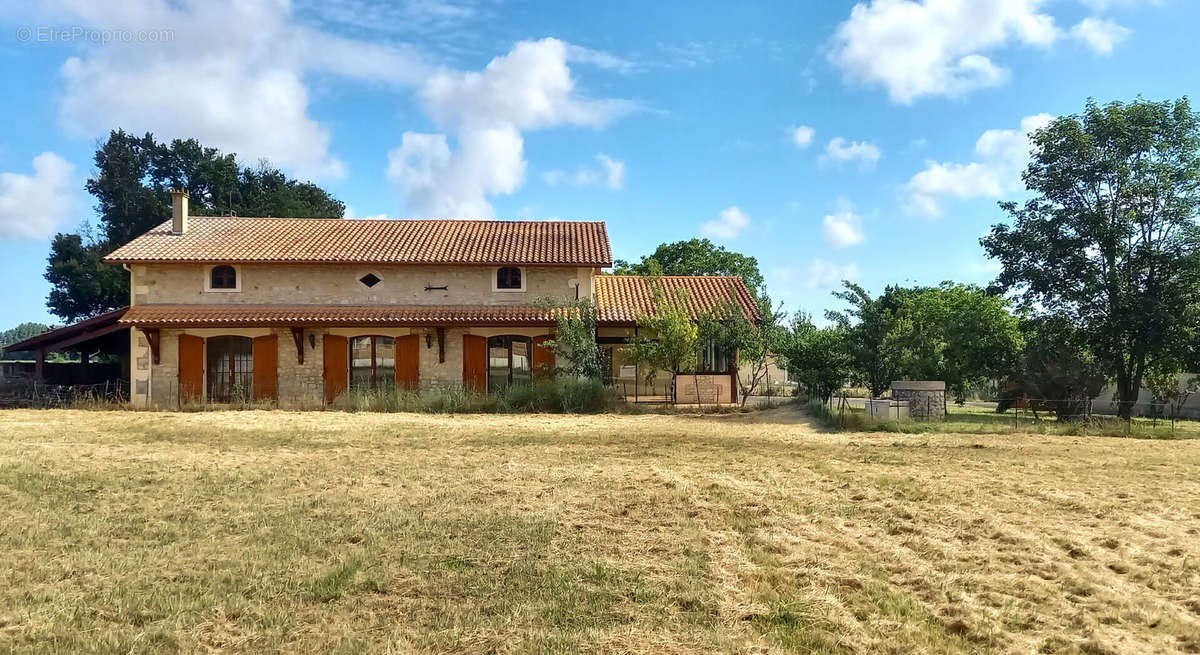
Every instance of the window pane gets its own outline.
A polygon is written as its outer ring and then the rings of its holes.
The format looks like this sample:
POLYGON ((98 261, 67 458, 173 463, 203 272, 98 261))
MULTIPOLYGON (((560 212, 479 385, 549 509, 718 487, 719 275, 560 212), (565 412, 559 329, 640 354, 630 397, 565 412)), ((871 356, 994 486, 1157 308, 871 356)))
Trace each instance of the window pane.
POLYGON ((508 348, 504 345, 497 346, 492 344, 489 348, 489 367, 488 386, 489 390, 494 391, 504 387, 508 385, 508 348))
POLYGON ((211 271, 211 279, 210 284, 211 288, 220 289, 232 289, 236 288, 236 272, 234 268, 230 266, 223 265, 214 267, 211 271))
POLYGON ((514 384, 531 382, 530 344, 526 341, 514 339, 511 344, 512 354, 512 379, 514 384))
POLYGON ((521 270, 516 267, 504 267, 497 270, 497 288, 502 289, 521 289, 521 270))
POLYGON ((207 394, 209 402, 224 403, 247 400, 251 397, 253 377, 252 339, 246 337, 220 336, 210 338, 206 340, 207 360, 207 394))
POLYGON ((395 380, 394 339, 387 337, 375 337, 376 349, 376 377, 375 382, 376 386, 383 387, 393 386, 395 380))
POLYGON ((355 337, 350 340, 350 385, 352 389, 368 389, 371 385, 371 337, 355 337))

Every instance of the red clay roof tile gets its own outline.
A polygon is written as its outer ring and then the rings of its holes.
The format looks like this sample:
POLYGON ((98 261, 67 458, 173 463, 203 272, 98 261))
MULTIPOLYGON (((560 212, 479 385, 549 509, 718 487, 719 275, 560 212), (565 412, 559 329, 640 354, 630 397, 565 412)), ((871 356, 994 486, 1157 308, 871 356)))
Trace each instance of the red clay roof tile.
POLYGON ((189 217, 189 229, 183 234, 172 234, 169 222, 159 225, 108 255, 104 260, 113 263, 166 262, 233 262, 425 264, 513 264, 606 267, 612 265, 611 247, 604 222, 344 219, 252 218, 238 217, 189 217))
MULTIPOLYGON (((686 289, 688 298, 686 308, 693 319, 726 303, 732 303, 741 308, 744 316, 751 321, 761 321, 758 305, 739 276, 662 276, 661 281, 668 298, 675 298, 678 289, 686 289)), ((596 298, 600 323, 615 324, 635 324, 640 317, 654 311, 654 290, 649 278, 640 276, 602 275, 595 278, 596 298)))
POLYGON ((339 326, 356 327, 379 326, 402 326, 406 327, 472 325, 553 326, 554 319, 548 310, 528 305, 504 306, 404 306, 375 305, 371 306, 271 305, 140 305, 131 307, 118 322, 143 327, 230 327, 339 326))

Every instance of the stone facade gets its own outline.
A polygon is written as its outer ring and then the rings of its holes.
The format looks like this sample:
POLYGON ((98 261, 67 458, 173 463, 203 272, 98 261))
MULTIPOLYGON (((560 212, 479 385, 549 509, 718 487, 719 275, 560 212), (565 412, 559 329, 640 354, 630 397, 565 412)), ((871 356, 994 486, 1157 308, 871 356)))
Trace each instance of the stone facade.
POLYGON ((416 334, 419 338, 419 384, 422 389, 456 388, 462 386, 463 354, 463 335, 470 334, 481 336, 514 335, 533 337, 550 335, 550 328, 478 327, 445 329, 444 361, 439 361, 437 330, 418 328, 306 328, 303 333, 304 363, 299 363, 295 341, 290 329, 247 328, 167 329, 160 330, 160 362, 152 365, 149 344, 141 330, 132 330, 134 399, 138 404, 160 407, 177 407, 179 403, 179 374, 178 359, 179 335, 186 334, 207 338, 218 336, 244 336, 250 338, 273 334, 277 337, 278 406, 290 409, 312 409, 324 406, 324 338, 326 334, 348 337, 374 335, 395 337, 416 334))
MULTIPOLYGON (((495 289, 496 266, 419 266, 239 264, 237 290, 211 290, 207 283, 210 264, 140 264, 131 267, 131 304, 231 304, 364 305, 385 304, 408 305, 527 305, 542 297, 556 297, 565 300, 594 297, 593 270, 588 268, 543 266, 522 268, 524 288, 519 291, 495 289), (382 280, 371 288, 358 280, 369 272, 382 280)), ((416 333, 420 337, 419 370, 421 388, 457 387, 462 385, 463 334, 487 336, 510 334, 534 337, 549 334, 550 328, 446 328, 441 362, 436 328, 306 328, 303 335, 304 364, 298 362, 295 342, 290 328, 160 329, 159 362, 153 365, 147 336, 140 330, 131 330, 131 389, 135 404, 172 407, 179 404, 178 336, 185 333, 205 338, 230 335, 256 337, 271 334, 277 335, 278 397, 280 407, 298 408, 319 407, 324 403, 324 335, 333 334, 347 337, 374 335, 397 337, 416 333)))
POLYGON ((246 264, 237 266, 239 290, 210 290, 205 283, 211 266, 198 264, 148 264, 131 266, 133 304, 267 304, 332 305, 506 305, 529 304, 541 297, 575 298, 577 284, 580 298, 593 297, 593 269, 569 267, 523 267, 524 291, 496 290, 494 283, 496 266, 440 266, 304 265, 246 264), (382 280, 373 287, 364 286, 359 280, 370 272, 382 280))
POLYGON ((944 418, 946 404, 945 383, 941 381, 892 381, 891 386, 891 396, 893 401, 908 401, 908 416, 915 420, 936 419, 944 418))

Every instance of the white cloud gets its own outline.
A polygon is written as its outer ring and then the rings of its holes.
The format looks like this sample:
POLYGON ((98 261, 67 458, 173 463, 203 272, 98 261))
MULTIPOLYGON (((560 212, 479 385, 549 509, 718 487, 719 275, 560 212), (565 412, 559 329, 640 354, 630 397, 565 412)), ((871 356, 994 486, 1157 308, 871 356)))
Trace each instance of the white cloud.
POLYGON ((243 161, 265 158, 301 177, 330 178, 346 174, 345 165, 330 152, 330 130, 311 116, 307 77, 318 74, 387 85, 415 85, 432 70, 412 48, 349 39, 305 25, 294 18, 290 3, 278 0, 193 2, 177 3, 164 0, 132 0, 120 3, 96 3, 79 0, 60 0, 38 5, 30 19, 38 22, 72 24, 99 30, 146 30, 160 36, 160 40, 81 44, 78 54, 67 59, 61 68, 63 88, 59 117, 69 132, 92 139, 101 137, 117 126, 136 133, 152 131, 161 139, 196 137, 204 144, 239 154, 243 161))
POLYGON ((736 206, 731 206, 720 213, 719 218, 708 221, 702 225, 702 234, 707 237, 723 239, 732 239, 738 237, 750 224, 750 217, 736 206))
POLYGON ((1089 46, 1094 52, 1104 55, 1112 54, 1115 45, 1127 39, 1132 32, 1128 29, 1109 19, 1102 19, 1094 17, 1087 17, 1071 29, 1071 34, 1089 46))
POLYGON ((912 177, 905 185, 905 204, 910 211, 935 216, 942 214, 939 199, 945 197, 964 199, 984 197, 997 197, 1020 189, 1020 175, 1029 161, 1030 151, 1029 134, 1048 124, 1053 118, 1047 114, 1038 114, 1022 118, 1020 130, 993 129, 985 131, 978 139, 975 146, 976 160, 965 164, 948 162, 926 161, 926 168, 912 177))
POLYGON ((364 219, 388 219, 387 213, 383 213, 371 215, 359 215, 356 209, 347 203, 344 210, 343 218, 364 219))
POLYGON ((856 162, 860 170, 868 170, 874 167, 881 157, 881 152, 879 148, 869 142, 847 141, 841 137, 835 137, 828 143, 824 153, 818 160, 822 165, 831 164, 838 165, 849 162, 856 162))
POLYGON ((847 247, 861 243, 864 239, 864 234, 861 216, 855 212, 852 204, 844 199, 839 199, 835 213, 826 215, 823 220, 823 235, 826 242, 835 247, 847 247))
POLYGON ((1003 48, 1013 42, 1024 45, 1047 46, 1061 35, 1051 16, 1039 10, 1045 0, 868 0, 855 4, 848 19, 839 25, 834 35, 830 59, 851 80, 885 87, 893 101, 906 104, 922 96, 959 96, 976 89, 1003 84, 1010 74, 984 54, 1003 48))
POLYGON ((601 69, 625 74, 639 72, 643 69, 638 63, 606 51, 596 50, 568 43, 567 50, 567 61, 575 63, 589 64, 601 69))
POLYGON ((43 152, 32 160, 33 175, 8 172, 0 173, 0 238, 12 239, 23 238, 45 238, 53 234, 62 223, 69 219, 76 206, 77 195, 73 186, 74 170, 72 165, 63 158, 52 152, 43 152))
POLYGON ((1133 7, 1140 4, 1160 5, 1163 0, 1082 0, 1083 4, 1097 11, 1104 11, 1118 6, 1125 7, 1133 7))
POLYGON ((808 126, 792 126, 788 128, 788 132, 794 144, 800 148, 805 148, 812 144, 815 132, 813 128, 808 126))
MULTIPOLYGON (((508 54, 494 58, 481 72, 441 72, 432 76, 419 93, 431 118, 442 128, 454 131, 457 150, 452 150, 446 134, 404 133, 401 145, 389 153, 388 177, 401 187, 408 210, 424 216, 447 218, 490 218, 495 214, 487 199, 488 195, 514 193, 524 182, 527 164, 523 156, 523 131, 566 125, 600 127, 635 108, 632 102, 614 99, 588 99, 577 92, 568 67, 568 44, 553 38, 518 42, 508 54)), ((623 165, 618 172, 606 169, 606 180, 623 180, 623 165)))
POLYGON ((811 289, 833 289, 841 287, 841 280, 848 280, 853 281, 858 279, 858 264, 837 264, 825 259, 813 259, 807 266, 788 266, 772 271, 772 276, 781 288, 801 286, 811 289))
POLYGON ((581 187, 596 186, 602 186, 615 190, 622 189, 625 175, 625 163, 601 153, 595 156, 599 166, 592 168, 581 167, 572 174, 562 170, 553 170, 543 173, 543 179, 549 185, 568 184, 581 187))

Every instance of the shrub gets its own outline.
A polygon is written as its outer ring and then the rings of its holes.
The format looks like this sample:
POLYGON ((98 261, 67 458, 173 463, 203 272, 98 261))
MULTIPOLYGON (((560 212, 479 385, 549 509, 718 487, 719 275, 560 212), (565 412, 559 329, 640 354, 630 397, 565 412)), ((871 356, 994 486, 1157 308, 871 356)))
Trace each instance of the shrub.
POLYGON ((595 413, 615 410, 622 402, 616 392, 597 380, 560 377, 540 380, 528 385, 514 385, 490 394, 471 391, 458 387, 420 392, 391 388, 352 391, 340 396, 334 406, 345 411, 452 413, 525 413, 532 412, 555 413, 595 413))

